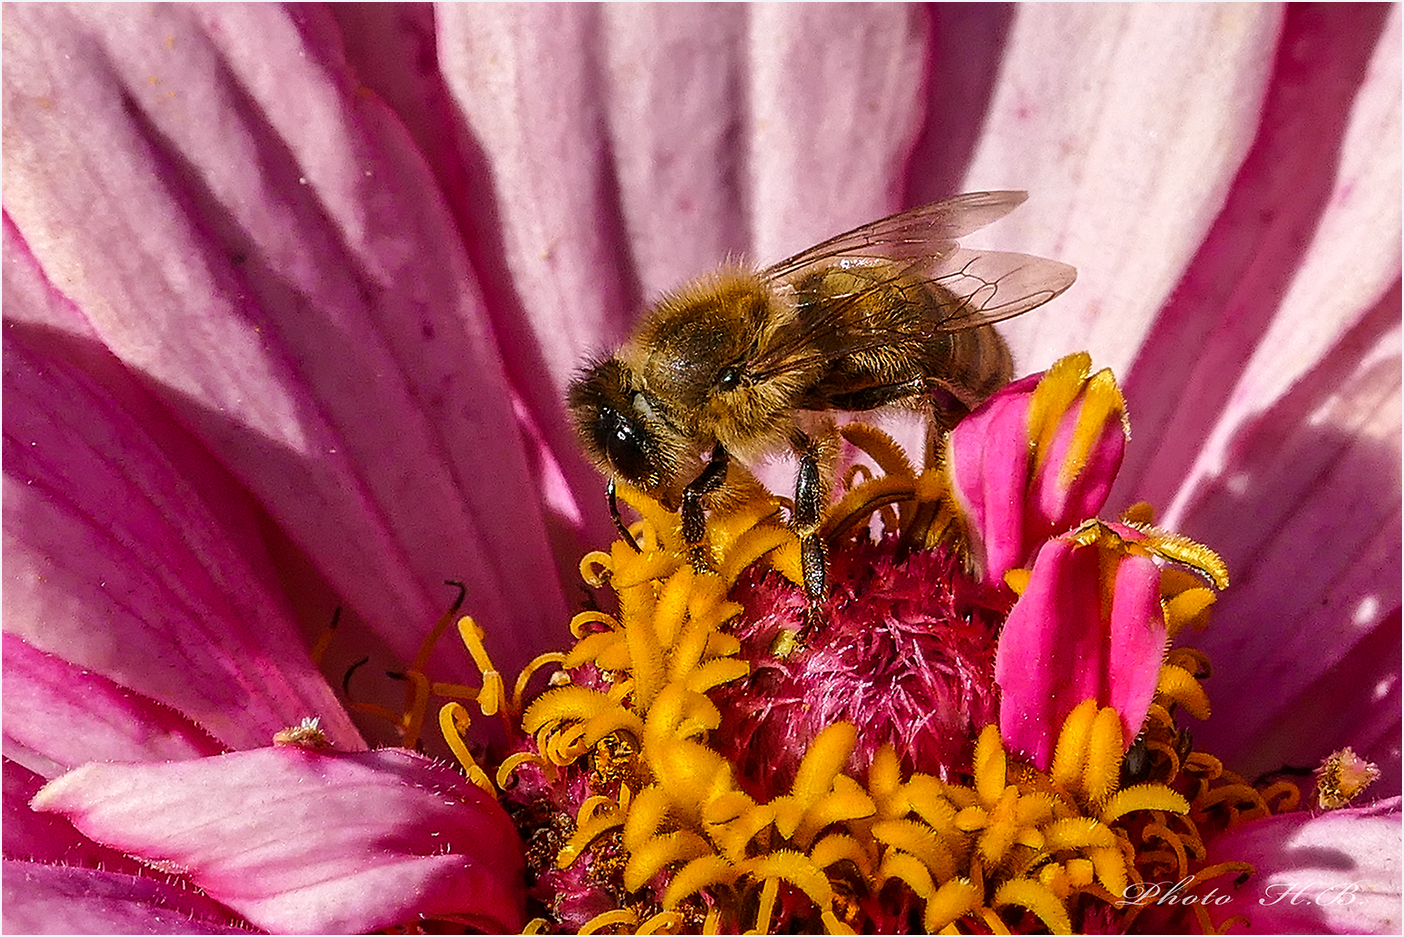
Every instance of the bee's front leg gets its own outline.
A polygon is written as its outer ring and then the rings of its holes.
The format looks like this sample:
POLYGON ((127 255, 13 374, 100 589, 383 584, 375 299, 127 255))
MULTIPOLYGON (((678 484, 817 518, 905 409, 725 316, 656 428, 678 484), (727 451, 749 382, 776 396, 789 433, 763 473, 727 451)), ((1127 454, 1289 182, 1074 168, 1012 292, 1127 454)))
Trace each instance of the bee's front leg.
POLYGON ((627 543, 637 552, 641 551, 639 545, 623 520, 619 512, 616 489, 616 481, 614 477, 610 477, 607 483, 606 490, 608 508, 615 526, 623 541, 627 543))
POLYGON ((702 502, 703 496, 719 489, 725 481, 729 460, 726 450, 718 442, 713 448, 709 461, 698 476, 683 489, 680 512, 683 538, 688 546, 693 567, 699 571, 708 570, 710 566, 703 543, 706 520, 702 502))

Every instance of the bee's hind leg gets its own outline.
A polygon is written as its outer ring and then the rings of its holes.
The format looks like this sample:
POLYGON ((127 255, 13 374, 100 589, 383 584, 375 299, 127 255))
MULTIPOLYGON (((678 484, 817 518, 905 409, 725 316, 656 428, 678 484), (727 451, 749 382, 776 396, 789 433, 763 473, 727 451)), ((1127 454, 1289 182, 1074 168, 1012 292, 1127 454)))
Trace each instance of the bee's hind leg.
POLYGON ((714 447, 708 462, 700 474, 683 489, 680 509, 683 538, 689 549, 691 563, 696 570, 703 571, 710 568, 706 550, 703 544, 706 520, 702 502, 703 496, 719 489, 725 482, 730 457, 719 442, 714 447))

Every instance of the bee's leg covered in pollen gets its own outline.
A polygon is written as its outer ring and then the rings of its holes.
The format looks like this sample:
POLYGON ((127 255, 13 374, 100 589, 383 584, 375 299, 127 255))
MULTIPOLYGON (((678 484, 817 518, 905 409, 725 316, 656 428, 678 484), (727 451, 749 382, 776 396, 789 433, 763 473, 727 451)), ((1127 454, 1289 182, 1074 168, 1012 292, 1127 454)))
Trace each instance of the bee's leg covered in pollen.
POLYGON ((702 501, 703 496, 719 489, 725 482, 729 460, 729 456, 719 442, 714 446, 709 461, 698 476, 683 489, 680 512, 683 538, 689 548, 691 563, 696 570, 703 571, 710 568, 703 542, 706 522, 702 501))

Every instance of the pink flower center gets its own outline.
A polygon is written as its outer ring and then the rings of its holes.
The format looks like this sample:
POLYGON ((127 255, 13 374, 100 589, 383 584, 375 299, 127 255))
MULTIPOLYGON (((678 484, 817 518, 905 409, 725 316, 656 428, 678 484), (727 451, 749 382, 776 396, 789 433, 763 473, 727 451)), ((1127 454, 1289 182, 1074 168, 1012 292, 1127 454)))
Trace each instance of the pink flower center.
POLYGON ((862 779, 879 746, 890 744, 900 753, 904 770, 920 770, 950 782, 969 770, 973 741, 980 727, 998 720, 998 693, 994 678, 995 640, 1011 599, 1005 591, 983 588, 964 572, 959 554, 947 544, 898 559, 898 535, 888 534, 875 543, 863 538, 834 553, 831 568, 833 584, 823 623, 807 640, 808 647, 786 656, 772 650, 803 617, 806 601, 803 591, 777 573, 753 566, 731 593, 746 610, 733 624, 732 633, 741 640, 741 658, 750 663, 750 675, 713 691, 724 718, 711 743, 738 767, 738 779, 752 796, 764 801, 789 789, 799 763, 818 734, 838 721, 850 722, 859 729, 847 770, 862 779))

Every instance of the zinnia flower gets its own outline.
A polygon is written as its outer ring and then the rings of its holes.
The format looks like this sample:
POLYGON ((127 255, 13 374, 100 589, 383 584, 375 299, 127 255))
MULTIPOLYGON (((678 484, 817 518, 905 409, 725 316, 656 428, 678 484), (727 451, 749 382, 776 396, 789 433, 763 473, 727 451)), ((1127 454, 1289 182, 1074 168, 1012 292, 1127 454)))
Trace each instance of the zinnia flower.
MULTIPOLYGON (((1199 627, 1229 576, 1220 558, 1203 546, 1150 525, 1144 504, 1117 521, 1097 520, 1125 444, 1124 406, 1109 373, 1090 374, 1086 355, 1072 355, 1042 375, 1002 389, 951 432, 936 463, 916 473, 885 434, 858 424, 842 433, 885 472, 855 467, 825 526, 835 585, 811 628, 798 539, 778 524, 775 499, 757 496, 713 517, 701 564, 684 541, 682 519, 630 488, 625 497, 643 514, 638 544, 618 543, 581 564, 586 583, 614 592, 618 611, 584 610, 571 623, 579 642, 558 661, 564 671, 526 708, 500 694, 490 706, 520 712, 518 751, 495 774, 524 834, 541 927, 565 930, 890 933, 912 928, 1123 929, 1140 918, 1191 907, 1202 927, 1219 927, 1195 889, 1224 875, 1256 876, 1249 860, 1206 861, 1215 838, 1297 807, 1302 792, 1288 779, 1250 784, 1194 745, 1183 722, 1209 717, 1204 654, 1165 645, 1188 625, 1199 627), (1027 541, 1008 563, 971 570, 962 559, 986 540, 1013 543, 1055 504, 1086 509, 1027 541), (882 535, 873 540, 866 518, 883 507, 882 535)), ((1376 772, 1346 751, 1319 774, 1322 805, 1345 806, 1376 772)))
MULTIPOLYGON (((1027 187, 1035 197, 999 229, 1000 246, 1056 257, 1080 268, 1076 290, 1006 330, 1026 373, 1084 347, 1120 376, 1135 434, 1108 504, 1156 503, 1158 524, 1218 550, 1234 577, 1195 644, 1213 663, 1213 718, 1194 726, 1194 743, 1249 779, 1351 747, 1382 771, 1368 796, 1399 791, 1399 27, 1397 7, 996 9, 742 7, 20 7, 4 21, 5 579, 5 916, 10 929, 375 929, 430 918, 511 928, 520 898, 504 817, 459 774, 412 753, 363 750, 365 742, 413 743, 424 697, 479 682, 467 654, 419 657, 426 626, 443 614, 443 579, 459 580, 502 673, 566 642, 580 555, 610 537, 600 486, 563 424, 563 388, 582 355, 619 339, 644 299, 737 253, 767 261, 898 207, 972 188, 1027 187), (416 700, 384 724, 386 668, 398 668, 416 700)), ((1211 841, 1210 862, 1251 862, 1250 890, 1304 879, 1303 854, 1358 872, 1359 900, 1314 908, 1295 928, 1397 928, 1397 805, 1256 820, 1211 841)), ((806 778, 822 787, 844 738, 829 735, 806 778)), ((1229 911, 1254 904, 1253 927, 1278 926, 1243 891, 1229 911)), ((970 738, 991 775, 995 747, 970 738)))

